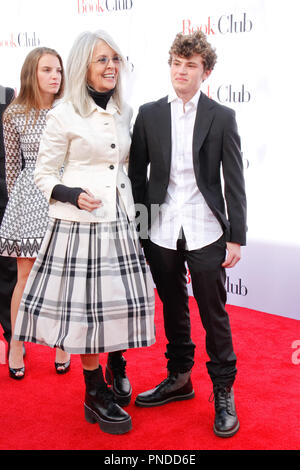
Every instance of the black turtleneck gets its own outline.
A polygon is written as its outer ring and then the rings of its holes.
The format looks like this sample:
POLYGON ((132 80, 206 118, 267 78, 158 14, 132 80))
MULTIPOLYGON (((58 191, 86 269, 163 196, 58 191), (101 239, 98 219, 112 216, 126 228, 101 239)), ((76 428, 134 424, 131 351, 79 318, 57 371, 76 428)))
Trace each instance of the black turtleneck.
POLYGON ((115 88, 106 92, 99 92, 97 91, 89 85, 88 84, 87 89, 88 93, 97 105, 104 109, 106 109, 108 102, 113 94, 115 90, 115 88))
MULTIPOLYGON (((68 187, 64 185, 59 184, 54 187, 51 196, 54 199, 63 202, 68 202, 78 207, 79 208, 77 203, 79 195, 84 191, 83 189, 78 187, 74 188, 68 187)), ((87 87, 88 93, 97 105, 106 110, 107 104, 114 92, 115 88, 106 92, 98 92, 88 85, 87 87)))

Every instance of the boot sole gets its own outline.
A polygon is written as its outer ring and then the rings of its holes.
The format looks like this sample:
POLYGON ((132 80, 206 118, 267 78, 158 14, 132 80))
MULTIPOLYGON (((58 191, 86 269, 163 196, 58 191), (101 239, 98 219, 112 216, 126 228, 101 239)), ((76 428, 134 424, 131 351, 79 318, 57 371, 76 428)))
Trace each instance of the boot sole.
POLYGON ((126 420, 119 422, 111 422, 99 417, 97 413, 96 413, 84 403, 85 418, 87 422, 93 424, 98 423, 101 430, 106 433, 113 434, 123 434, 129 432, 132 428, 132 423, 130 415, 126 420))
POLYGON ((181 401, 190 399, 194 398, 195 394, 194 389, 191 393, 184 395, 175 396, 159 402, 148 402, 139 401, 138 398, 136 398, 135 403, 136 406, 145 407, 152 407, 159 406, 175 401, 181 401))
POLYGON ((224 437, 222 438, 230 437, 234 436, 236 434, 240 427, 239 421, 238 421, 235 427, 232 429, 228 431, 220 431, 215 428, 215 424, 213 427, 214 433, 219 437, 224 437))
MULTIPOLYGON (((112 386, 112 390, 115 397, 116 401, 119 406, 124 407, 129 405, 131 400, 132 392, 131 392, 127 395, 120 395, 114 390, 113 386, 112 386)), ((110 371, 106 367, 105 378, 106 380, 109 385, 113 385, 112 384, 112 379, 110 371)))

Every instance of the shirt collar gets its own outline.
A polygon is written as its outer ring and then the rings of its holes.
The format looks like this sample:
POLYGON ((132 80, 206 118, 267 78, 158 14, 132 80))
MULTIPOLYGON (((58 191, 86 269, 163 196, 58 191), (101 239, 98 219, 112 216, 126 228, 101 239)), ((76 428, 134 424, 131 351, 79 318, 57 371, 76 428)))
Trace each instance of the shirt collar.
MULTIPOLYGON (((170 92, 168 96, 168 103, 170 103, 177 100, 181 102, 182 101, 177 95, 174 89, 172 87, 172 91, 171 89, 170 92)), ((189 102, 185 104, 187 104, 190 103, 196 107, 197 107, 201 92, 200 88, 199 88, 195 95, 191 98, 189 102)))

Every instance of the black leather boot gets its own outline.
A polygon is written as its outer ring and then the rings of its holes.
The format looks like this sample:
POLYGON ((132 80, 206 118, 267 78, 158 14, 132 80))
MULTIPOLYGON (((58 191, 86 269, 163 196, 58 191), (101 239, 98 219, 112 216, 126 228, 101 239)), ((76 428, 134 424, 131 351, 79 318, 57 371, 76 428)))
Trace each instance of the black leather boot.
POLYGON ((129 405, 131 398, 132 392, 132 388, 128 378, 125 370, 126 366, 126 362, 120 351, 115 353, 109 353, 107 362, 106 369, 105 377, 108 384, 112 386, 112 390, 118 404, 123 407, 129 405))
POLYGON ((84 407, 86 420, 90 423, 94 423, 98 422, 101 430, 107 433, 114 434, 122 434, 131 430, 132 426, 131 418, 115 401, 114 395, 105 382, 103 377, 102 368, 100 367, 94 371, 83 370, 86 387, 85 400, 84 407))
POLYGON ((213 429, 216 435, 220 437, 232 437, 238 431, 239 427, 239 423, 238 418, 236 412, 234 398, 234 394, 232 386, 223 386, 217 385, 213 387, 215 410, 215 419, 213 429))
POLYGON ((192 382, 190 376, 190 371, 182 373, 176 372, 170 372, 167 378, 154 388, 148 391, 139 394, 136 398, 135 405, 143 407, 147 407, 163 405, 170 402, 190 399, 194 397, 194 392, 192 382))

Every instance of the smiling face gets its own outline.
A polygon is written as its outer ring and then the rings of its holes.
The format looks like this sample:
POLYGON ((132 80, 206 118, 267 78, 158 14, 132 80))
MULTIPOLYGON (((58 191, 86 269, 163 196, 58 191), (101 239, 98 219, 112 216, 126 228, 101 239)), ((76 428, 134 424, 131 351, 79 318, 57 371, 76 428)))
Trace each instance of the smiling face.
POLYGON ((60 62, 57 56, 48 53, 43 55, 39 60, 37 68, 37 75, 38 85, 41 96, 47 99, 48 97, 50 98, 57 94, 60 88, 62 79, 62 70, 60 62))
POLYGON ((194 96, 200 87, 202 82, 211 74, 211 70, 205 70, 202 58, 200 54, 195 54, 187 58, 175 55, 172 56, 171 69, 171 79, 173 87, 178 97, 182 99, 186 103, 194 96))
POLYGON ((98 92, 106 92, 111 90, 116 87, 118 77, 120 62, 118 55, 106 42, 99 40, 95 46, 94 49, 91 62, 88 67, 87 78, 87 83, 98 92))

